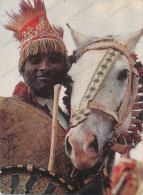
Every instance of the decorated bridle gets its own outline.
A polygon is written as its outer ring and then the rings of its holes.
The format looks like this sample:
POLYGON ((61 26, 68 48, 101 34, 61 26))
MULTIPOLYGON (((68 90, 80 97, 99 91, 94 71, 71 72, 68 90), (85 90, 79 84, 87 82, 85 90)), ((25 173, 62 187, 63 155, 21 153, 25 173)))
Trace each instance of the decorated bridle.
POLYGON ((112 141, 111 148, 112 150, 120 153, 124 153, 127 147, 127 143, 125 138, 123 135, 123 144, 117 143, 117 139, 120 135, 121 134, 120 127, 124 122, 128 116, 130 114, 137 95, 138 89, 138 72, 136 68, 134 67, 135 63, 135 61, 131 55, 130 51, 128 50, 127 46, 119 42, 113 38, 108 37, 106 38, 98 41, 89 45, 85 48, 82 51, 80 57, 86 52, 90 50, 94 50, 107 49, 107 51, 102 59, 99 64, 93 75, 83 96, 79 106, 71 110, 70 127, 74 127, 78 125, 80 123, 87 119, 87 115, 91 113, 92 109, 101 111, 114 119, 116 123, 113 127, 115 134, 113 135, 114 139, 114 141, 112 137, 108 142, 112 141), (106 77, 111 69, 118 58, 120 54, 124 54, 127 58, 129 62, 130 66, 130 71, 127 89, 124 98, 117 114, 110 109, 103 105, 97 102, 94 102, 93 100, 99 91, 106 77))
POLYGON ((115 129, 119 129, 119 128, 124 122, 128 116, 132 109, 138 90, 138 73, 135 67, 134 68, 135 62, 133 58, 132 58, 130 53, 126 45, 122 44, 116 40, 111 38, 107 38, 91 44, 82 50, 81 56, 86 52, 90 50, 108 49, 106 53, 95 71, 85 92, 83 96, 79 106, 73 109, 72 109, 71 113, 70 126, 73 127, 84 121, 87 117, 88 114, 90 114, 92 109, 95 109, 103 112, 112 117, 113 117, 116 122, 116 123, 113 128, 115 129), (129 62, 130 66, 130 71, 128 85, 124 98, 117 114, 110 109, 103 105, 99 103, 93 101, 93 100, 99 91, 106 77, 113 66, 115 62, 118 58, 120 54, 124 54, 127 58, 129 62))

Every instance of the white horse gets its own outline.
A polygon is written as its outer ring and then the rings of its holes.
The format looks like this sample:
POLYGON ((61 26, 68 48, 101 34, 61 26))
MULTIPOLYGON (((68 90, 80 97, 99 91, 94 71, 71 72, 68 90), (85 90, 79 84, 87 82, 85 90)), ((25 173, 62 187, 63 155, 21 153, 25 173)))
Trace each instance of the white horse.
POLYGON ((66 137, 65 148, 68 156, 76 168, 80 170, 88 170, 98 165, 97 167, 101 168, 110 147, 115 151, 122 152, 125 150, 124 143, 126 146, 126 142, 123 138, 123 145, 116 143, 117 139, 120 135, 125 135, 131 123, 132 108, 137 92, 137 72, 134 66, 135 63, 133 59, 130 55, 133 52, 143 33, 143 29, 139 31, 122 36, 112 37, 89 37, 79 33, 70 27, 73 38, 77 47, 75 54, 77 58, 76 64, 73 65, 68 74, 70 75, 73 81, 71 100, 71 128, 66 137))

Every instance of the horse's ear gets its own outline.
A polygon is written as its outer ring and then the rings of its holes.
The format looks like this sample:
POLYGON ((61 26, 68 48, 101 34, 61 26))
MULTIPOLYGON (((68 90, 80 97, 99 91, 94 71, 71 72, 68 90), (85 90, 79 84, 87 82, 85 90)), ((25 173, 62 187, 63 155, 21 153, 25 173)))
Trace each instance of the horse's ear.
POLYGON ((131 51, 129 52, 133 52, 136 46, 143 34, 143 29, 141 29, 141 30, 133 32, 128 34, 124 37, 121 37, 124 39, 122 41, 127 45, 129 50, 131 51))
POLYGON ((77 31, 71 28, 72 27, 68 24, 66 24, 70 30, 71 32, 71 34, 75 43, 78 49, 79 48, 87 41, 90 40, 91 37, 89 36, 84 35, 81 33, 80 33, 77 31))

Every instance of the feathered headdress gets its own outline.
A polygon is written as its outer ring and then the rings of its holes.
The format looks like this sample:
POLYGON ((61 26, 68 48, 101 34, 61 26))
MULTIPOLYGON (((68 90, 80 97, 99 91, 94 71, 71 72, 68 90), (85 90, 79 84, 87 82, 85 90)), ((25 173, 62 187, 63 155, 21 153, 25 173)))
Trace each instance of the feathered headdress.
POLYGON ((21 50, 20 55, 19 68, 20 74, 22 71, 24 62, 29 55, 34 55, 38 53, 39 52, 43 53, 54 52, 60 53, 65 56, 66 62, 69 65, 68 61, 67 50, 64 43, 62 39, 63 37, 63 32, 62 27, 58 29, 52 26, 51 26, 46 16, 46 11, 45 6, 42 0, 33 0, 34 5, 32 7, 32 5, 29 0, 25 1, 26 0, 22 0, 20 4, 19 14, 15 14, 17 13, 8 14, 10 19, 9 24, 5 25, 5 28, 14 32, 14 36, 20 43, 21 50))

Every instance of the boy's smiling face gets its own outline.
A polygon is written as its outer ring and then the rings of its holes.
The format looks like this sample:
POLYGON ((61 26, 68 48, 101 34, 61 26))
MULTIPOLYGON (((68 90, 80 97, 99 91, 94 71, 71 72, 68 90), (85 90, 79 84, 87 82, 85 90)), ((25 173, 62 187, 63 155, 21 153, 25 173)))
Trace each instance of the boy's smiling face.
POLYGON ((47 53, 49 54, 43 53, 37 53, 39 54, 29 56, 26 61, 25 63, 24 70, 22 73, 24 80, 33 90, 35 94, 35 95, 46 98, 53 96, 54 90, 54 85, 62 82, 62 78, 65 74, 66 70, 65 66, 65 58, 61 54, 55 53, 47 53))

